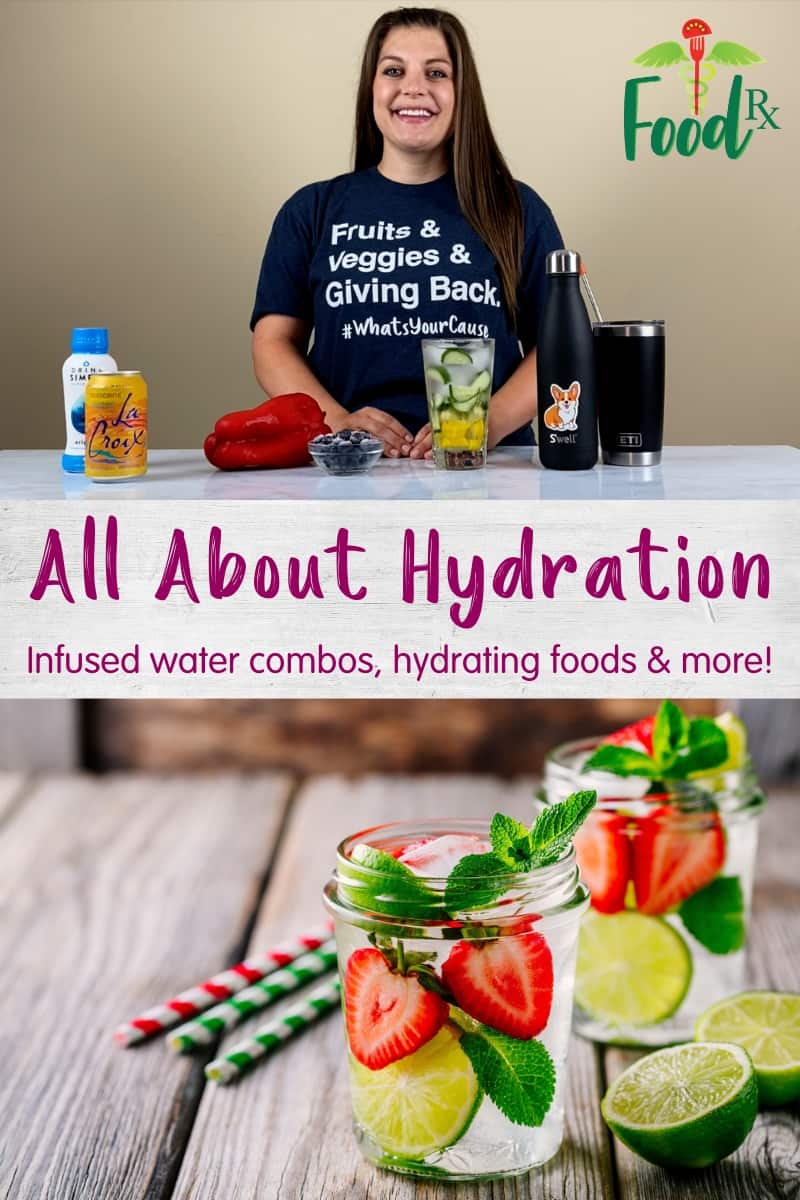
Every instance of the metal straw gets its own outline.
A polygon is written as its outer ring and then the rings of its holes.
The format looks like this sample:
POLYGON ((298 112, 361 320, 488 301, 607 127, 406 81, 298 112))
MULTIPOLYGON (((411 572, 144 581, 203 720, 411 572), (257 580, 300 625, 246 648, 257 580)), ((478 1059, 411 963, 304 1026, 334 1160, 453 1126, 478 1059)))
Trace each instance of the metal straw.
POLYGON ((585 266, 582 261, 580 269, 580 275, 586 295, 596 318, 596 323, 603 324, 603 319, 597 303, 586 272, 585 266))

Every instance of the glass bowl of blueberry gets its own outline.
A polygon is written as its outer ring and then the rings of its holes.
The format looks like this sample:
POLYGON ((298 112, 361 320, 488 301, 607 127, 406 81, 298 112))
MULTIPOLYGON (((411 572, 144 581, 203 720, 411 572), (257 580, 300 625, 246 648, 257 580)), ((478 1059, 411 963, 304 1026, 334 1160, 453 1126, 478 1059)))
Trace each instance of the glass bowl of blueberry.
POLYGON ((344 429, 334 434, 321 434, 314 438, 308 445, 309 452, 315 464, 331 475, 345 476, 364 473, 372 469, 381 457, 384 448, 381 440, 364 430, 352 429, 344 429))

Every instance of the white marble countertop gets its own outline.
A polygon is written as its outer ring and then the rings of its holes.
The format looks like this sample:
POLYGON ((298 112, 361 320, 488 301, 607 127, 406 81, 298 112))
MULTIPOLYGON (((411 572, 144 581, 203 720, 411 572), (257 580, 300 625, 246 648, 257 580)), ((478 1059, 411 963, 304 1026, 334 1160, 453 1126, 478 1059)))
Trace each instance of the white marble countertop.
POLYGON ((107 486, 61 472, 60 451, 0 451, 0 501, 62 500, 117 501, 124 498, 151 500, 286 500, 419 500, 442 499, 539 500, 800 500, 800 449, 787 446, 666 446, 661 466, 646 468, 601 466, 585 472, 551 472, 532 462, 529 448, 503 448, 491 452, 486 469, 474 472, 436 471, 430 462, 382 459, 368 475, 332 478, 314 466, 284 470, 221 472, 209 466, 200 450, 158 450, 151 452, 148 474, 137 479, 107 486))

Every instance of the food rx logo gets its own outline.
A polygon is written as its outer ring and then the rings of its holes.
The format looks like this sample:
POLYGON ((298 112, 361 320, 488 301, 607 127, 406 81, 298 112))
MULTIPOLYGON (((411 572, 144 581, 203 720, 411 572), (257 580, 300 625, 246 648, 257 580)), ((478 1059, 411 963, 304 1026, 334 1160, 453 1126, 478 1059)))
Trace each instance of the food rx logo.
MULTIPOLYGON (((678 72, 686 87, 691 115, 678 121, 663 115, 651 120, 640 117, 640 107, 645 97, 644 89, 661 81, 661 75, 650 75, 626 80, 624 101, 624 136, 626 160, 635 161, 639 131, 649 130, 650 148, 657 157, 666 157, 674 149, 683 157, 692 157, 701 147, 711 150, 725 149, 726 156, 736 160, 743 154, 756 131, 781 129, 775 118, 779 106, 770 106, 768 92, 762 88, 743 88, 743 75, 736 73, 730 85, 725 112, 709 116, 704 122, 700 118, 709 98, 710 82, 717 74, 716 67, 749 67, 765 61, 759 54, 738 43, 719 40, 707 52, 706 39, 713 32, 707 22, 697 17, 684 22, 681 33, 687 48, 679 41, 666 41, 655 45, 635 58, 634 62, 648 68, 679 67, 678 72)), ((666 89, 661 89, 658 95, 666 95, 666 89)))

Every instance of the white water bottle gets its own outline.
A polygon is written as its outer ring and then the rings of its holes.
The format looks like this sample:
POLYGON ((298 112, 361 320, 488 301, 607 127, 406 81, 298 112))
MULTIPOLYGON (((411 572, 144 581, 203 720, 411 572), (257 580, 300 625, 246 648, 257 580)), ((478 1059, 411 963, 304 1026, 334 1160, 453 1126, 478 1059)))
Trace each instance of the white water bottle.
POLYGON ((107 328, 75 328, 72 332, 71 346, 72 352, 63 364, 62 373, 66 428, 66 446, 62 458, 62 469, 69 473, 84 473, 85 428, 84 417, 84 391, 87 380, 95 373, 117 372, 117 363, 108 353, 109 336, 107 328))

